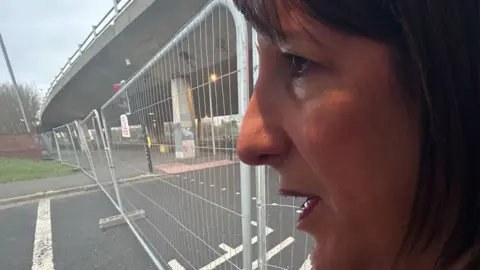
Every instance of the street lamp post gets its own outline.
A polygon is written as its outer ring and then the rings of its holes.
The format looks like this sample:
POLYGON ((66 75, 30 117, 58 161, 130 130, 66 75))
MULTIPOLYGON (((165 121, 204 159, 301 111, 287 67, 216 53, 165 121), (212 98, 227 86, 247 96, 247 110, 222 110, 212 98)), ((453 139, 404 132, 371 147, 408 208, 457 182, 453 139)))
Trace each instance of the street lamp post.
POLYGON ((214 119, 213 112, 212 93, 212 85, 217 79, 217 75, 214 73, 213 72, 210 76, 209 89, 209 102, 210 108, 211 126, 212 140, 213 150, 213 154, 215 157, 216 153, 216 147, 214 129, 214 119))
POLYGON ((2 50, 9 73, 12 81, 12 83, 15 89, 15 91, 20 108, 22 115, 25 125, 28 133, 30 133, 30 127, 28 122, 28 118, 26 116, 21 99, 19 94, 19 90, 10 62, 4 42, 1 33, 0 34, 0 46, 2 50))

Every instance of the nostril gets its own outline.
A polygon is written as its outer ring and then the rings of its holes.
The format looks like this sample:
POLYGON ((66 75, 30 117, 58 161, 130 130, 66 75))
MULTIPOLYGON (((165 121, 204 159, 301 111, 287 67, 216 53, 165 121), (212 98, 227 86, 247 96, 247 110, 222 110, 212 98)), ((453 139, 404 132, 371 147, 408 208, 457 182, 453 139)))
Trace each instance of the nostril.
POLYGON ((271 159, 271 155, 265 154, 261 155, 259 155, 257 159, 256 165, 263 165, 268 164, 271 159))

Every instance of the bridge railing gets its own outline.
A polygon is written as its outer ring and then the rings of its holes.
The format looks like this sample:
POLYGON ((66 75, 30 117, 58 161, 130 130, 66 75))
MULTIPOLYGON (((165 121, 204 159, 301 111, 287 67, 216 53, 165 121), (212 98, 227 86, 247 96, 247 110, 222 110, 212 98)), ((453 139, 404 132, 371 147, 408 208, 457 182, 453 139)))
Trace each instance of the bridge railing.
POLYGON ((41 112, 42 114, 45 107, 51 99, 51 94, 53 90, 57 84, 62 78, 71 68, 76 63, 79 58, 93 43, 115 20, 129 5, 129 4, 135 0, 114 0, 114 5, 109 10, 102 18, 97 24, 92 26, 92 29, 87 36, 78 46, 75 52, 70 56, 65 64, 51 82, 43 99, 41 112))
POLYGON ((245 21, 230 0, 213 0, 197 15, 111 98, 102 107, 100 112, 92 111, 84 120, 53 129, 56 136, 60 161, 81 168, 95 180, 122 216, 158 269, 274 269, 310 269, 308 255, 313 246, 304 233, 294 230, 301 201, 277 195, 279 175, 271 169, 261 166, 254 169, 240 162, 235 151, 235 141, 238 134, 238 125, 244 116, 253 84, 258 75, 259 57, 255 45, 250 40, 256 40, 255 30, 250 37, 245 21), (74 125, 79 133, 81 147, 75 140, 74 125), (90 167, 84 166, 86 159, 90 167))

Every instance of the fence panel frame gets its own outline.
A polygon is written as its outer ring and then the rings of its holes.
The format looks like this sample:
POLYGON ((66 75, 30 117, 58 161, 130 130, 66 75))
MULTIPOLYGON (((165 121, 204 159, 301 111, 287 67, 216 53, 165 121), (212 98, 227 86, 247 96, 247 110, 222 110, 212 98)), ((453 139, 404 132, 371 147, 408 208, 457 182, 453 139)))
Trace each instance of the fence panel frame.
POLYGON ((63 164, 62 156, 61 154, 60 147, 58 141, 58 137, 57 137, 59 133, 58 134, 55 130, 55 128, 52 129, 53 132, 56 145, 58 153, 59 161, 63 164))
POLYGON ((52 128, 52 134, 54 138, 56 148, 57 152, 58 158, 57 160, 61 162, 62 162, 61 154, 57 138, 57 134, 52 128))
POLYGON ((79 161, 78 155, 76 149, 75 142, 73 138, 72 132, 70 126, 71 123, 70 123, 66 125, 69 135, 73 150, 77 163, 76 167, 82 168, 81 167, 79 161))
MULTIPOLYGON (((95 108, 89 115, 86 116, 82 122, 83 123, 93 116, 93 120, 97 125, 99 129, 97 136, 99 135, 103 145, 104 154, 105 154, 109 171, 115 192, 115 200, 100 183, 99 179, 97 179, 97 183, 101 188, 102 190, 114 205, 116 206, 120 213, 123 213, 123 207, 121 202, 120 197, 117 179, 116 180, 113 164, 111 158, 111 154, 109 148, 108 137, 108 133, 102 124, 101 116, 95 108)), ((100 142, 97 138, 97 145, 101 150, 100 142)), ((103 120, 103 114, 102 117, 103 120)))
POLYGON ((78 138, 82 154, 85 154, 86 157, 90 167, 91 173, 85 170, 85 168, 81 167, 85 174, 91 178, 96 181, 98 181, 96 172, 95 167, 92 160, 90 151, 87 141, 86 143, 86 138, 83 130, 80 125, 78 121, 74 121, 75 126, 77 130, 78 136, 78 138), (83 148, 82 150, 82 146, 83 144, 83 148))

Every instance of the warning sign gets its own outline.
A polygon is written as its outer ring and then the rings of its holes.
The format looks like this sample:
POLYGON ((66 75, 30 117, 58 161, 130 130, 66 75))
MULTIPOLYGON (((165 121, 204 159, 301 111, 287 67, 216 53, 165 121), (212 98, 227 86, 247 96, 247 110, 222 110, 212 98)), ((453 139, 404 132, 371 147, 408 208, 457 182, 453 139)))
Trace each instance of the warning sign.
POLYGON ((121 123, 122 133, 122 137, 129 138, 131 137, 130 132, 128 120, 128 118, 126 114, 122 114, 120 117, 121 123))

